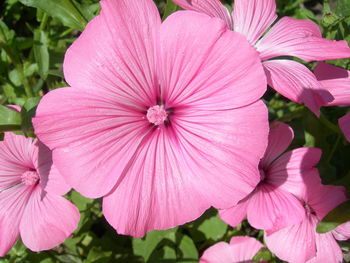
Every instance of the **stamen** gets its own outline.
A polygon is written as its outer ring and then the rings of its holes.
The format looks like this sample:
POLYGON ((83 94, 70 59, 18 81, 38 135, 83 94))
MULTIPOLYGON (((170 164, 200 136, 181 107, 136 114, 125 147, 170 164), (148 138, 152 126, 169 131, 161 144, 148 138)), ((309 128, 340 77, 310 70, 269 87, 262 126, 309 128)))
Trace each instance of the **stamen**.
POLYGON ((32 185, 36 184, 39 179, 39 176, 37 172, 35 171, 30 170, 25 172, 24 172, 21 177, 22 181, 24 184, 29 186, 32 185))
POLYGON ((149 122, 154 124, 155 125, 159 125, 163 124, 166 119, 167 121, 168 114, 164 108, 164 106, 162 105, 157 105, 150 107, 147 111, 147 115, 146 115, 149 122))

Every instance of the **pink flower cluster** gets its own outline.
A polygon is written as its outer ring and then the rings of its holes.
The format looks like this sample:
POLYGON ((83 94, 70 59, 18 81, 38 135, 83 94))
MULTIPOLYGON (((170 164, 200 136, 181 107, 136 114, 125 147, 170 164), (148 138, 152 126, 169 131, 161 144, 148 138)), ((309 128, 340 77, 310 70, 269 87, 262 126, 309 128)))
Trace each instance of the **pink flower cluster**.
MULTIPOLYGON (((20 235, 25 245, 35 251, 50 249, 67 239, 77 226, 79 219, 78 209, 61 196, 72 188, 88 198, 103 198, 103 213, 108 222, 121 234, 142 237, 149 231, 167 229, 196 219, 211 206, 219 209, 221 218, 232 226, 237 226, 245 217, 254 228, 265 230, 264 239, 267 247, 280 258, 289 262, 341 262, 342 252, 336 241, 350 238, 350 223, 345 223, 327 234, 317 234, 316 226, 328 212, 347 199, 343 187, 322 185, 316 166, 321 156, 321 150, 314 148, 299 148, 286 151, 293 139, 293 130, 285 123, 275 122, 269 125, 267 108, 261 99, 268 85, 290 100, 304 104, 317 115, 321 106, 350 106, 350 77, 347 71, 320 62, 313 73, 303 64, 279 57, 284 56, 296 57, 308 62, 350 57, 350 49, 345 41, 333 41, 323 38, 316 24, 310 21, 284 17, 273 24, 277 18, 275 0, 235 0, 232 16, 219 0, 174 0, 186 10, 175 12, 162 23, 157 8, 152 0, 101 0, 101 14, 88 23, 87 27, 67 51, 64 60, 64 76, 70 87, 53 90, 43 97, 37 109, 33 123, 38 140, 8 133, 0 144, 0 255, 5 255, 20 235)), ((263 245, 251 237, 233 237, 230 244, 220 242, 204 252, 200 262, 249 262, 263 245)), ((350 141, 350 114, 338 121, 346 136, 350 141)))

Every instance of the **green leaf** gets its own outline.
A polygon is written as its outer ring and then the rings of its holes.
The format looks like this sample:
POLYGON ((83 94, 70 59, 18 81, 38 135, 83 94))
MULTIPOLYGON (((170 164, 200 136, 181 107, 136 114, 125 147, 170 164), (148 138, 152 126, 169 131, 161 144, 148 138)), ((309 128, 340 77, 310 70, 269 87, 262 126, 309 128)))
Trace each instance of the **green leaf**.
POLYGON ((0 132, 6 131, 19 130, 20 130, 21 126, 21 114, 18 112, 14 110, 7 108, 6 106, 0 105, 0 132))
POLYGON ((172 0, 167 0, 167 2, 165 6, 164 13, 162 19, 164 20, 170 15, 176 11, 180 9, 179 8, 172 0))
POLYGON ((66 26, 77 29, 82 30, 84 29, 87 22, 86 20, 77 6, 77 4, 71 0, 20 0, 21 3, 27 6, 38 8, 44 11, 61 22, 66 26))
POLYGON ((199 231, 203 232, 206 238, 209 239, 216 240, 222 237, 225 233, 227 229, 227 224, 222 221, 219 217, 218 215, 217 215, 205 220, 198 228, 199 231))
POLYGON ((42 97, 32 97, 34 98, 30 98, 26 101, 21 110, 22 121, 22 125, 21 126, 24 133, 30 136, 34 136, 34 130, 32 124, 32 118, 35 116, 36 108, 41 98, 42 97))
POLYGON ((337 3, 336 10, 336 14, 345 17, 350 16, 350 1, 348 0, 338 0, 337 3))
POLYGON ((89 204, 93 203, 94 199, 92 199, 86 198, 81 195, 75 191, 72 191, 70 197, 71 201, 79 208, 80 212, 86 210, 89 204))
POLYGON ((183 235, 181 241, 179 245, 179 249, 181 254, 180 260, 178 260, 178 262, 182 262, 181 260, 182 258, 183 262, 193 263, 198 262, 198 252, 196 247, 193 241, 189 236, 185 235, 183 235))
POLYGON ((112 252, 110 251, 104 251, 99 247, 93 247, 89 252, 86 261, 83 262, 86 263, 101 263, 108 262, 112 255, 112 252))
POLYGON ((326 217, 324 217, 322 221, 318 224, 317 228, 317 232, 320 233, 324 233, 328 232, 332 230, 341 224, 346 222, 350 220, 350 200, 343 203, 330 212, 326 217))
MULTIPOLYGON (((158 231, 156 230, 148 233, 145 238, 142 239, 134 238, 132 242, 133 244, 133 250, 135 255, 138 255, 143 257, 146 263, 150 257, 152 253, 163 240, 166 239, 175 242, 175 236, 177 229, 177 228, 167 230, 163 231, 158 231)), ((168 252, 166 248, 164 252, 167 255, 168 253, 167 257, 169 257, 169 251, 168 252)))
POLYGON ((39 73, 41 77, 45 80, 47 77, 49 70, 49 60, 48 43, 48 39, 47 34, 43 31, 37 28, 34 32, 34 47, 33 45, 35 59, 38 65, 39 73))

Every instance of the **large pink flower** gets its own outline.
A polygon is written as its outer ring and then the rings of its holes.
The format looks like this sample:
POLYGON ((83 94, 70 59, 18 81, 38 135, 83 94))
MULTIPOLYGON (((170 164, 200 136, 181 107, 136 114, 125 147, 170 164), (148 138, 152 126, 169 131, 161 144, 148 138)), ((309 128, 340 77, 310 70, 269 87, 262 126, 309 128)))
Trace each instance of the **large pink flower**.
POLYGON ((263 246, 259 241, 253 238, 246 236, 236 236, 231 239, 229 244, 225 242, 220 242, 212 246, 205 250, 202 256, 199 261, 199 263, 236 263, 247 262, 245 263, 253 262, 252 260, 253 258, 263 246))
POLYGON ((306 216, 304 220, 298 224, 284 228, 275 232, 265 234, 265 242, 270 250, 283 260, 293 263, 302 263, 306 262, 311 263, 337 263, 342 262, 342 252, 335 239, 343 240, 349 238, 350 228, 348 223, 343 224, 333 231, 323 234, 316 233, 316 227, 322 218, 338 205, 346 200, 345 189, 339 186, 321 185, 319 176, 307 175, 304 178, 305 185, 307 186, 302 193, 298 196, 303 203, 306 216))
POLYGON ((60 171, 74 188, 85 196, 94 198, 103 197, 103 212, 110 224, 120 233, 141 237, 145 232, 155 229, 166 229, 196 219, 210 206, 224 208, 234 204, 251 192, 259 181, 258 163, 267 145, 268 126, 266 106, 259 100, 266 88, 265 76, 257 53, 242 35, 230 31, 220 19, 189 11, 181 11, 171 15, 162 25, 156 5, 150 0, 103 0, 101 13, 89 23, 84 31, 68 50, 65 57, 64 70, 66 80, 72 87, 55 90, 45 95, 38 107, 34 123, 36 135, 52 149, 54 161, 60 171))
POLYGON ((4 141, 0 141, 0 252, 0 256, 4 256, 9 251, 20 235, 25 245, 30 249, 34 251, 48 250, 58 245, 68 238, 77 226, 79 219, 79 211, 74 205, 61 196, 69 191, 70 187, 68 186, 52 164, 51 151, 41 143, 39 141, 10 133, 5 133, 4 141))
POLYGON ((287 125, 283 123, 277 122, 271 125, 269 137, 269 143, 265 155, 260 163, 261 181, 257 186, 253 192, 235 206, 228 209, 220 210, 220 216, 224 221, 232 226, 237 226, 246 216, 250 224, 257 229, 271 230, 275 230, 301 222, 305 216, 304 208, 300 202, 294 195, 300 193, 303 189, 304 185, 303 176, 306 174, 317 174, 317 169, 313 167, 318 163, 322 152, 316 148, 300 148, 283 153, 288 147, 293 139, 293 130, 287 125))
POLYGON ((269 85, 282 95, 298 103, 305 103, 317 116, 320 106, 332 100, 332 96, 320 88, 320 86, 312 72, 304 65, 295 61, 278 58, 282 56, 292 56, 297 57, 306 61, 315 61, 350 57, 350 49, 345 41, 333 41, 322 38, 321 32, 316 24, 308 20, 300 20, 289 17, 284 17, 281 19, 268 30, 268 29, 274 22, 277 18, 275 0, 235 0, 232 16, 219 0, 174 0, 174 2, 186 9, 194 10, 215 17, 221 18, 229 28, 246 36, 249 42, 256 47, 259 53, 265 69, 269 85), (272 58, 277 58, 273 60, 268 60, 272 58), (267 33, 263 35, 267 29, 267 33))

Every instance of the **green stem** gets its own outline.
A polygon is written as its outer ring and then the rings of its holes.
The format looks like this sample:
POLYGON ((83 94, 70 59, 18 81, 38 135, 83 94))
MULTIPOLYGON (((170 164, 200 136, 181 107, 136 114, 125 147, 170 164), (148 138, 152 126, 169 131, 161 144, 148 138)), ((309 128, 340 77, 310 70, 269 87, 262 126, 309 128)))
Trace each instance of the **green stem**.
POLYGON ((48 21, 48 17, 47 13, 44 13, 41 23, 39 28, 42 32, 44 30, 48 21))
POLYGON ((329 121, 324 115, 320 115, 320 118, 319 119, 321 122, 323 124, 328 128, 338 134, 341 134, 341 132, 338 126, 329 121))
POLYGON ((342 136, 339 134, 338 133, 337 139, 334 145, 333 146, 331 151, 327 159, 327 163, 329 163, 333 156, 341 140, 342 136))

